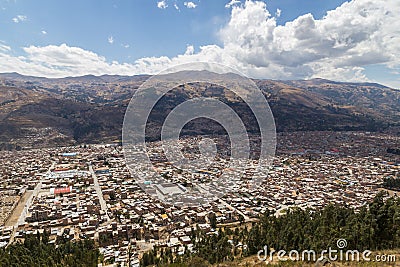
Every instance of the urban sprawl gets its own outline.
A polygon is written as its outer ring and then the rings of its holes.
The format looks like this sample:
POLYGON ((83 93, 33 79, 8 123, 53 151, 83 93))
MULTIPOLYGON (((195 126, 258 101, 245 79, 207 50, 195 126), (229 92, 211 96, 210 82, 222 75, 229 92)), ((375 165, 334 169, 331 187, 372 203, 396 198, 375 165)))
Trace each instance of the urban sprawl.
MULTIPOLYGON (((110 144, 89 144, 65 147, 33 149, 17 151, 3 151, 0 155, 2 164, 0 168, 0 248, 22 239, 27 235, 47 232, 51 243, 56 243, 58 239, 75 240, 86 238, 95 239, 106 262, 126 263, 130 260, 131 266, 138 266, 142 253, 155 247, 169 247, 177 254, 193 249, 190 233, 196 228, 211 233, 217 232, 210 220, 210 214, 214 214, 218 225, 236 225, 257 220, 260 215, 268 210, 278 216, 295 207, 306 209, 316 209, 331 203, 346 205, 356 210, 369 201, 380 191, 383 178, 398 177, 400 168, 400 156, 388 153, 387 149, 400 144, 400 136, 388 134, 363 132, 295 132, 277 134, 277 153, 267 170, 262 185, 255 188, 246 185, 250 177, 255 171, 250 169, 223 197, 216 197, 210 202, 192 206, 166 204, 143 191, 143 186, 152 188, 155 193, 167 199, 190 183, 217 180, 226 164, 226 158, 217 156, 211 166, 193 173, 177 168, 162 157, 158 157, 160 142, 151 143, 148 152, 156 170, 171 183, 156 185, 142 177, 134 178, 126 166, 123 150, 118 142, 110 144)), ((188 158, 195 156, 190 148, 196 146, 200 138, 188 137, 180 141, 190 149, 184 150, 188 158)), ((218 142, 218 137, 212 137, 218 142)))

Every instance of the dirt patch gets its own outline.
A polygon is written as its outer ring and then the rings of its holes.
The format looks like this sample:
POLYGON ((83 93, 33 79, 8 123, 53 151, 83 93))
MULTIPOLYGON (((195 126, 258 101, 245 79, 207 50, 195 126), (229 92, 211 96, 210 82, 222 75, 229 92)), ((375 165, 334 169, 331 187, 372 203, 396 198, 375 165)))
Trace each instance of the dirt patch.
POLYGON ((389 195, 389 196, 393 197, 394 196, 400 196, 400 191, 396 191, 383 188, 380 188, 377 190, 382 191, 386 191, 389 195))
POLYGON ((21 198, 17 205, 12 212, 8 219, 5 223, 5 226, 13 226, 17 223, 20 216, 24 208, 25 204, 29 198, 33 191, 26 191, 21 198))

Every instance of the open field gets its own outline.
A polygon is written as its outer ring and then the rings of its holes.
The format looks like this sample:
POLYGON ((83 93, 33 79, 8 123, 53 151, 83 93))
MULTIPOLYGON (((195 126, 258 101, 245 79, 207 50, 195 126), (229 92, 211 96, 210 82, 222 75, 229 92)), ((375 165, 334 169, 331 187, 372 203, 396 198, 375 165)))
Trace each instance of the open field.
POLYGON ((32 191, 26 191, 21 198, 17 205, 12 212, 8 219, 5 223, 5 226, 14 226, 17 222, 24 208, 26 202, 29 198, 32 193, 32 191))
POLYGON ((0 225, 2 225, 8 218, 12 209, 13 209, 19 200, 19 196, 9 195, 1 196, 0 197, 0 201, 1 205, 0 210, 0 225))
POLYGON ((379 188, 379 191, 386 191, 389 195, 389 196, 393 197, 394 196, 400 196, 400 191, 396 191, 383 188, 379 188))

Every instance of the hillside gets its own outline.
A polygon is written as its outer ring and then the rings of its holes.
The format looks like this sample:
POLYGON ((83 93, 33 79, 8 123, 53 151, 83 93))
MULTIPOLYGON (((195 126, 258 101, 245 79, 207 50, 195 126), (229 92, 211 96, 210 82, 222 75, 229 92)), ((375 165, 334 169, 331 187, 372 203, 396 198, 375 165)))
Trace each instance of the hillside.
MULTIPOLYGON (((71 77, 56 79, 24 76, 16 73, 0 74, 0 145, 41 146, 74 143, 111 141, 120 138, 123 116, 130 99, 136 90, 149 76, 122 76, 114 75, 71 77)), ((376 131, 399 125, 400 111, 400 91, 377 84, 340 83, 321 79, 303 81, 289 81, 255 80, 267 99, 275 118, 277 131, 320 130, 361 130, 376 131)), ((239 115, 250 132, 258 131, 257 126, 246 104, 228 90, 207 84, 194 83, 176 88, 160 101, 153 112, 148 126, 150 139, 157 139, 162 121, 176 105, 196 96, 209 96, 217 98, 231 106, 239 115)), ((224 132, 219 125, 199 119, 190 124, 182 134, 215 133, 224 132)))
POLYGON ((34 146, 65 145, 77 142, 89 142, 93 140, 102 140, 107 141, 119 138, 122 121, 123 108, 105 106, 66 99, 55 94, 47 92, 40 92, 32 90, 1 86, 0 91, 0 147, 17 146, 27 147, 34 146))
POLYGON ((394 122, 399 121, 400 114, 400 110, 399 106, 400 102, 400 97, 399 90, 389 88, 379 84, 373 83, 349 83, 337 82, 321 79, 314 79, 307 81, 286 81, 285 83, 289 85, 304 89, 308 91, 330 98, 340 105, 347 106, 354 106, 361 107, 365 112, 369 112, 383 119, 388 119, 394 122))

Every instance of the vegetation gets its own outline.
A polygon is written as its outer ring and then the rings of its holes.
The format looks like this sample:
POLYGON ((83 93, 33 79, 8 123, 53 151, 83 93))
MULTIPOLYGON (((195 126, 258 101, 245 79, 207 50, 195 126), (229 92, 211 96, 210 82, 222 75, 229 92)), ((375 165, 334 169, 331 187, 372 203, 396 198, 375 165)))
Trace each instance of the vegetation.
POLYGON ((158 248, 145 254, 141 262, 141 266, 155 265, 160 266, 183 266, 195 258, 202 259, 204 264, 212 264, 231 261, 237 258, 254 255, 266 245, 269 248, 273 248, 277 251, 281 249, 288 251, 294 249, 300 251, 312 249, 316 251, 321 251, 329 247, 336 248, 337 239, 347 239, 347 249, 363 251, 367 250, 383 250, 400 248, 400 198, 391 198, 384 201, 384 192, 375 197, 373 202, 363 207, 357 212, 349 208, 331 204, 318 211, 295 209, 289 210, 287 214, 277 217, 272 214, 264 214, 258 223, 255 223, 250 227, 232 229, 220 229, 216 234, 208 235, 197 229, 192 235, 194 242, 194 254, 187 253, 177 256, 172 255, 170 248, 164 249, 158 248))
POLYGON ((383 199, 384 193, 382 192, 375 197, 374 201, 367 206, 362 207, 358 213, 353 210, 348 208, 335 205, 329 205, 319 211, 303 210, 298 209, 292 210, 287 214, 277 218, 268 214, 263 217, 259 224, 253 226, 244 236, 244 240, 248 247, 246 254, 251 255, 262 249, 262 245, 267 245, 277 250, 282 249, 289 250, 293 249, 302 250, 313 249, 316 251, 321 251, 330 247, 335 247, 337 239, 347 239, 347 249, 356 249, 360 251, 367 250, 379 250, 400 248, 400 198, 391 198, 385 201, 383 199))
POLYGON ((45 234, 36 236, 35 235, 27 236, 23 243, 15 243, 6 248, 0 249, 0 267, 10 267, 8 266, 19 267, 33 266, 50 267, 66 266, 71 267, 95 267, 98 263, 98 259, 100 255, 98 249, 96 249, 92 240, 85 239, 74 243, 75 242, 68 241, 61 243, 57 246, 48 243, 48 237, 46 233, 45 234))
POLYGON ((388 148, 387 151, 387 153, 398 155, 400 155, 400 148, 388 148))
POLYGON ((400 190, 400 178, 396 178, 388 177, 384 179, 382 186, 387 189, 396 190, 400 190))

